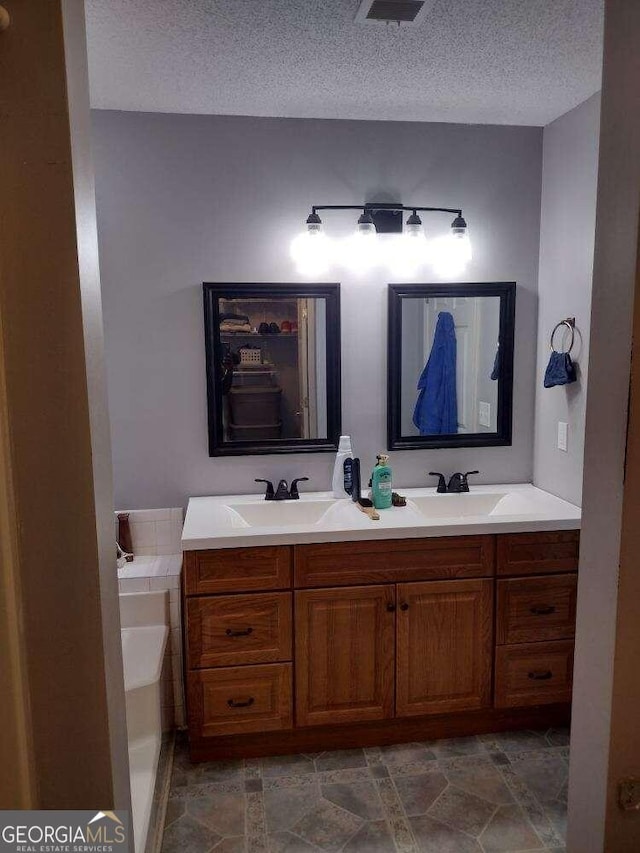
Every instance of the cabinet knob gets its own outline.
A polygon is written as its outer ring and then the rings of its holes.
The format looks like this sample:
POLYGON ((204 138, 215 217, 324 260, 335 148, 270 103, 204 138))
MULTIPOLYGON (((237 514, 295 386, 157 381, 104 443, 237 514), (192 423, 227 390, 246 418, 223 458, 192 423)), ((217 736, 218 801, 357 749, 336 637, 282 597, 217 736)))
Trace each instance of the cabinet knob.
POLYGON ((392 602, 388 602, 386 606, 387 611, 390 612, 395 612, 396 608, 396 604, 392 602))
POLYGON ((248 636, 252 634, 254 628, 250 627, 245 630, 235 630, 229 629, 231 628, 226 629, 226 635, 229 637, 235 637, 248 636))
POLYGON ((400 609, 403 611, 407 611, 409 608, 409 604, 405 602, 404 602, 400 605, 400 609))
POLYGON ((249 707, 253 705, 255 701, 253 697, 249 697, 246 701, 239 701, 232 699, 228 699, 227 703, 230 708, 240 708, 249 707))

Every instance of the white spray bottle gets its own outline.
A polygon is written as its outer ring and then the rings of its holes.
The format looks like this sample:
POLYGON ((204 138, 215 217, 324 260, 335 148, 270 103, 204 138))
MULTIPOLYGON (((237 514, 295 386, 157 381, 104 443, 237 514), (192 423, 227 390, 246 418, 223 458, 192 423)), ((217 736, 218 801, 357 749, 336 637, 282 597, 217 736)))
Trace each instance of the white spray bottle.
POLYGON ((333 496, 338 499, 348 497, 344 487, 344 460, 353 456, 350 436, 340 436, 339 445, 335 460, 332 482, 332 486, 333 496))

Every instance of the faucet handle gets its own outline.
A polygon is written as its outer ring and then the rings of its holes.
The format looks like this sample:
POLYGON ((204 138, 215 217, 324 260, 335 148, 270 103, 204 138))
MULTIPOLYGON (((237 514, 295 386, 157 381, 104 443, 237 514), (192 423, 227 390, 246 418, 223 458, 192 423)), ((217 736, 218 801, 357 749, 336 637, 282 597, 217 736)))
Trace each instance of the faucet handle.
POLYGON ((470 471, 465 473, 461 476, 461 481, 463 486, 463 490, 469 492, 468 480, 468 476, 473 475, 479 474, 479 470, 470 471))
POLYGON ((309 477, 304 476, 293 480, 291 484, 290 491, 290 499, 299 499, 299 494, 297 486, 298 482, 308 481, 309 477))
POLYGON ((271 481, 265 479, 257 478, 255 480, 256 483, 265 483, 266 487, 265 500, 274 500, 275 496, 273 484, 271 481))
POLYGON ((445 478, 443 474, 439 472, 429 472, 429 476, 434 476, 439 478, 438 484, 436 489, 437 493, 447 493, 447 487, 445 478))

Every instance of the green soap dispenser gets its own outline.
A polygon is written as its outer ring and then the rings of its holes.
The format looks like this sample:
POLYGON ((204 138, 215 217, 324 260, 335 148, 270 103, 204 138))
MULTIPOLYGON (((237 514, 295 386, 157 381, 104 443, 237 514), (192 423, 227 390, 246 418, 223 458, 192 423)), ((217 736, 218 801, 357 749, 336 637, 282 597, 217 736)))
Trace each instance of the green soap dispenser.
POLYGON ((388 464, 389 456, 384 454, 377 455, 377 462, 372 473, 372 500, 376 509, 385 509, 392 507, 392 471, 388 464))

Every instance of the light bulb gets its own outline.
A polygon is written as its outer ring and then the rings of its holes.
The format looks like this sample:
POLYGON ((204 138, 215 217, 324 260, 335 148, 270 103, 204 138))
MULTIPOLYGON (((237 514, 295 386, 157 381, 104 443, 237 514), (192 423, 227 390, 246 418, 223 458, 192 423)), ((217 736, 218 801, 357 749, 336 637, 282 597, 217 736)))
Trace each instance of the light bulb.
POLYGON ((356 231, 342 242, 340 256, 342 263, 352 272, 357 275, 361 275, 367 272, 379 262, 379 245, 375 226, 370 215, 366 213, 359 218, 356 231))
POLYGON ((323 232, 321 222, 317 214, 313 213, 307 218, 307 229, 293 239, 290 248, 290 254, 296 265, 297 271, 301 274, 307 276, 313 276, 322 274, 328 270, 331 262, 331 242, 323 232))
POLYGON ((436 273, 442 278, 454 278, 463 273, 472 256, 471 243, 467 231, 467 225, 462 216, 458 216, 452 223, 450 234, 433 240, 431 254, 431 259, 436 273))
POLYGON ((421 221, 415 212, 407 220, 403 234, 395 237, 388 247, 387 256, 387 266, 392 274, 401 277, 413 277, 421 266, 428 260, 428 244, 423 231, 421 221))
POLYGON ((451 238, 455 247, 455 251, 465 264, 469 262, 472 256, 471 245, 467 229, 467 224, 460 213, 452 223, 451 228, 451 238))

